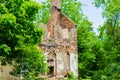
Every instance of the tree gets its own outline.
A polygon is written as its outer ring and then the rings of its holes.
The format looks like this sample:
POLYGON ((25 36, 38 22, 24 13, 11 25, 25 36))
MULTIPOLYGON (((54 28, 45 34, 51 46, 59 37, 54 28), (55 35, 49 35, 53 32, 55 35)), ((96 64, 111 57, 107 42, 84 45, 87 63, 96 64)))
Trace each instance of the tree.
MULTIPOLYGON (((14 71, 14 75, 16 75, 20 74, 21 71, 24 71, 26 75, 27 74, 31 74, 38 75, 38 74, 46 71, 47 69, 45 59, 41 52, 38 48, 38 44, 40 43, 43 32, 36 23, 36 16, 38 12, 40 9, 40 5, 34 1, 32 0, 0 0, 0 59, 2 63, 2 65, 6 65, 6 63, 11 65, 13 60, 15 63, 14 67, 15 67, 14 71)), ((31 78, 30 75, 27 79, 31 78)))
POLYGON ((112 79, 117 79, 115 80, 119 79, 120 69, 119 70, 120 65, 120 61, 119 63, 120 57, 120 44, 119 46, 120 40, 120 33, 119 35, 120 31, 120 5, 119 7, 120 3, 119 0, 94 0, 94 3, 96 7, 101 7, 103 10, 103 17, 107 19, 106 20, 105 22, 102 26, 101 25, 99 29, 100 31, 100 35, 99 37, 101 41, 104 45, 103 45, 105 52, 105 53, 107 56, 107 62, 106 66, 103 71, 102 75, 105 75, 107 79, 111 80, 112 79))

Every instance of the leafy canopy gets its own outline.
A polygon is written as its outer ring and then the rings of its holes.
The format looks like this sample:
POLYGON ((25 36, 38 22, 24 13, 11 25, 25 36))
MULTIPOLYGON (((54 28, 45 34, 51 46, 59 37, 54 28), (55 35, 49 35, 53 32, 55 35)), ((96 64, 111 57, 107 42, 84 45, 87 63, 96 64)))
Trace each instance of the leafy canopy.
POLYGON ((7 64, 5 63, 12 64, 12 61, 16 62, 15 63, 15 69, 14 73, 17 75, 18 74, 20 74, 21 70, 25 71, 26 69, 27 73, 35 72, 35 74, 37 74, 41 72, 45 72, 47 68, 46 65, 45 59, 38 47, 39 42, 40 44, 42 33, 43 35, 43 31, 41 30, 36 22, 37 17, 36 19, 37 14, 41 7, 39 4, 32 0, 0 0, 0 59, 3 65, 7 64))
POLYGON ((94 3, 96 7, 101 7, 103 10, 103 15, 105 19, 106 17, 106 19, 105 23, 101 26, 100 25, 99 31, 100 29, 100 33, 99 37, 103 44, 103 49, 104 47, 105 53, 103 53, 107 55, 106 59, 107 63, 102 72, 101 74, 100 72, 100 75, 104 75, 106 79, 110 80, 114 79, 117 80, 119 79, 120 69, 119 70, 120 64, 120 44, 119 46, 120 42, 120 33, 119 35, 120 31, 120 8, 119 4, 120 6, 120 1, 118 0, 94 0, 94 3))

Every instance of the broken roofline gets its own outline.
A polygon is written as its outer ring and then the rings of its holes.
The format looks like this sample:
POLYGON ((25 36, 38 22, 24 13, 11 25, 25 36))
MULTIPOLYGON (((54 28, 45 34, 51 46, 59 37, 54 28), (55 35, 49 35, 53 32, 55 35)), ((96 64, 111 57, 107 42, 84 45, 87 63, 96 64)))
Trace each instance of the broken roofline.
POLYGON ((61 17, 59 18, 62 26, 60 26, 64 28, 77 27, 77 25, 69 18, 62 12, 61 11, 59 8, 58 10, 56 6, 53 6, 51 9, 51 15, 49 21, 48 20, 47 25, 51 24, 52 21, 53 23, 53 18, 55 17, 52 17, 53 14, 54 16, 57 12, 57 16, 61 17), (59 16, 58 14, 59 12, 59 16), (55 13, 55 14, 54 14, 54 13, 55 13))
MULTIPOLYGON (((62 15, 71 22, 74 26, 75 27, 77 27, 77 24, 68 17, 62 12, 60 10, 60 14, 62 17, 62 15)), ((72 26, 71 25, 71 27, 72 27, 72 26)))
MULTIPOLYGON (((77 25, 69 18, 64 14, 61 12, 61 0, 50 0, 50 11, 51 9, 50 13, 51 11, 51 16, 54 12, 55 11, 60 12, 60 18, 63 17, 61 18, 65 18, 60 20, 62 20, 61 23, 62 21, 64 26, 61 27, 76 27, 77 25)), ((50 22, 46 23, 49 24, 49 23, 50 22)))

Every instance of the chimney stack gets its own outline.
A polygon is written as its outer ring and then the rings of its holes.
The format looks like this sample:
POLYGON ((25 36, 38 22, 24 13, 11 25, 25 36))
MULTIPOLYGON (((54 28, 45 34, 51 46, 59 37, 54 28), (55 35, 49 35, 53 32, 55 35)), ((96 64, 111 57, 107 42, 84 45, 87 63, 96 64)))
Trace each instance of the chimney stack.
POLYGON ((61 9, 61 0, 50 0, 51 8, 51 10, 54 6, 55 7, 59 10, 61 9))

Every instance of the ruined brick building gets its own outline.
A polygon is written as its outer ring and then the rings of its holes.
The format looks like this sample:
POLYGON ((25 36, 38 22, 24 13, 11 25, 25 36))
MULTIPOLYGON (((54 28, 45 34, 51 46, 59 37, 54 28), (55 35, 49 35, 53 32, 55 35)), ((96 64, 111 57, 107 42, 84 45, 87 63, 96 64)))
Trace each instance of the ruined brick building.
POLYGON ((77 28, 76 24, 67 17, 61 12, 61 7, 60 0, 53 0, 49 1, 51 2, 51 8, 50 6, 51 15, 50 19, 47 24, 43 27, 45 32, 44 33, 42 40, 42 44, 41 42, 40 47, 42 49, 43 53, 44 54, 46 55, 46 59, 49 65, 50 73, 49 71, 48 75, 61 77, 65 77, 67 75, 68 71, 72 71, 77 78, 78 74, 78 62, 77 45, 77 28))

